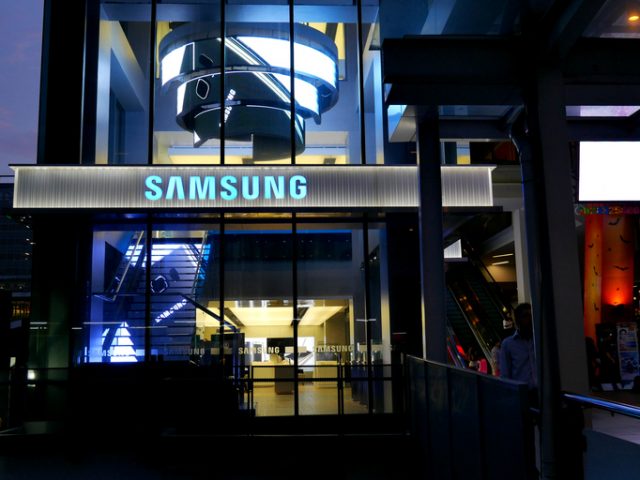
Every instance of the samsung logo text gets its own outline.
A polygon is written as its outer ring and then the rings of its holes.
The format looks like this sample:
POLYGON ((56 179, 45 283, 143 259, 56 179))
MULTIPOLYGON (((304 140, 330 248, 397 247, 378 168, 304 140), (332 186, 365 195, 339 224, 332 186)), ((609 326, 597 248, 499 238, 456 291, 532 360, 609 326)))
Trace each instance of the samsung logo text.
POLYGON ((266 176, 250 175, 237 176, 229 175, 219 177, 213 176, 191 176, 183 178, 182 176, 170 176, 165 180, 159 175, 150 175, 145 178, 145 198, 153 202, 161 200, 184 201, 195 201, 218 200, 230 202, 241 199, 250 201, 265 200, 281 200, 286 199, 301 200, 307 196, 307 179, 301 175, 294 175, 289 178, 282 176, 264 175, 266 176))

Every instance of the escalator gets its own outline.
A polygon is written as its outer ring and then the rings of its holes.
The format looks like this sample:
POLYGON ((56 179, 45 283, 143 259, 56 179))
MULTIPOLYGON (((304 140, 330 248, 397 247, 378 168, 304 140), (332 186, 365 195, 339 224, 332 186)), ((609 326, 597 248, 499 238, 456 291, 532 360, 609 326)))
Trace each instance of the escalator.
POLYGON ((465 357, 472 347, 477 351, 481 351, 480 347, 477 341, 465 315, 457 301, 452 291, 448 288, 446 296, 446 311, 449 330, 448 338, 451 345, 449 349, 449 355, 454 364, 458 364, 461 360, 465 368, 467 364, 465 357))
POLYGON ((464 276, 470 289, 475 295, 476 301, 482 309, 484 315, 494 331, 501 332, 506 325, 510 324, 510 319, 507 315, 508 310, 504 304, 493 291, 491 282, 496 283, 490 278, 489 282, 482 274, 480 268, 484 268, 484 266, 478 267, 477 264, 471 264, 465 269, 464 276))
POLYGON ((447 273, 447 319, 458 341, 458 345, 467 353, 471 347, 485 357, 492 371, 496 369, 491 354, 491 348, 506 335, 503 325, 507 325, 507 308, 493 295, 487 282, 482 275, 477 266, 471 263, 461 263, 455 265, 451 265, 447 273))

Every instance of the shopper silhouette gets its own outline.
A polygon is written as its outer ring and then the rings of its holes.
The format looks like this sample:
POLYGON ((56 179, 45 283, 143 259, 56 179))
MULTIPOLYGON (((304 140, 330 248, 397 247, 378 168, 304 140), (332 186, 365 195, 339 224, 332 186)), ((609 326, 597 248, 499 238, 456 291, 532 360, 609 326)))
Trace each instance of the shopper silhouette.
POLYGON ((500 354, 500 371, 501 377, 527 383, 531 392, 537 388, 537 381, 535 355, 531 309, 531 305, 527 303, 522 303, 516 307, 514 314, 516 326, 515 333, 503 341, 500 354))

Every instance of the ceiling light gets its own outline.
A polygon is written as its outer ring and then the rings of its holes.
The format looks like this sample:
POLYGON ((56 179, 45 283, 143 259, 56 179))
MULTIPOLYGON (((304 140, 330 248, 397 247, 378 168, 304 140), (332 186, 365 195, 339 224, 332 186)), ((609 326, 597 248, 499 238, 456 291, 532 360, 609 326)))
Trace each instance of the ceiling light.
POLYGON ((638 13, 633 13, 628 16, 628 21, 631 22, 637 22, 639 19, 640 21, 640 15, 636 14, 638 13))
POLYGON ((507 253, 505 254, 493 255, 492 258, 498 258, 503 257, 512 256, 515 254, 513 253, 507 253))
POLYGON ((508 264, 510 263, 509 260, 504 260, 506 261, 501 261, 492 263, 492 266, 495 266, 508 264))

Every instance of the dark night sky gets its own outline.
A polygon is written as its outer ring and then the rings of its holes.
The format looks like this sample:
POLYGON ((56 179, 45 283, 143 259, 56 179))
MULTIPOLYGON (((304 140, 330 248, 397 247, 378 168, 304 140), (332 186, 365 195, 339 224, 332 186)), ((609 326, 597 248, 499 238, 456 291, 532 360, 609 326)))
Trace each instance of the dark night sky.
POLYGON ((34 163, 36 158, 36 139, 38 116, 39 85, 43 0, 0 0, 0 176, 13 174, 7 165, 11 163, 34 163))

